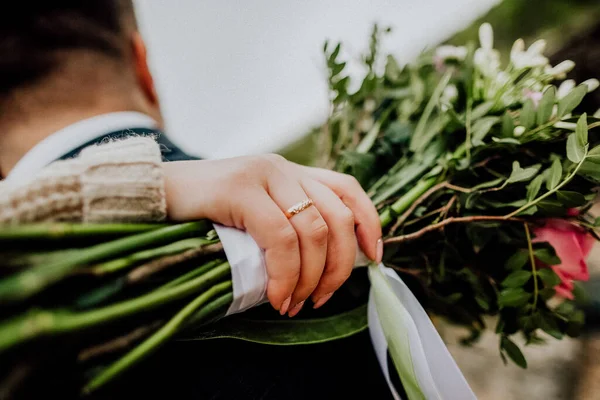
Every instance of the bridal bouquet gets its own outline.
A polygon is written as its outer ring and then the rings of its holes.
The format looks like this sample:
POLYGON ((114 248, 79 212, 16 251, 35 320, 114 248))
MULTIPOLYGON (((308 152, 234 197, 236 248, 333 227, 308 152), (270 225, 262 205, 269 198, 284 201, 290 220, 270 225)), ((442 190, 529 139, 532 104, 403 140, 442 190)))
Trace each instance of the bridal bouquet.
MULTIPOLYGON (((600 178, 600 147, 594 134, 600 126, 600 115, 574 114, 585 95, 600 86, 595 78, 578 84, 564 78, 574 64, 568 60, 552 67, 543 53, 543 40, 526 47, 522 40, 516 41, 506 64, 494 48, 492 28, 486 23, 480 27, 479 46, 442 46, 419 57, 415 62, 402 66, 393 55, 379 55, 380 29, 374 28, 370 50, 364 58, 366 73, 358 89, 352 90, 352 79, 345 72, 341 45, 325 45, 332 107, 330 119, 313 134, 319 144, 318 165, 355 175, 379 210, 385 237, 384 264, 397 272, 427 312, 466 327, 471 332, 465 342, 472 342, 484 329, 494 329, 498 335, 500 355, 525 368, 525 358, 511 336, 522 335, 529 344, 543 341, 540 331, 558 339, 577 335, 585 320, 574 300, 579 294, 577 282, 589 278, 585 259, 596 238, 595 229, 600 223, 589 214, 600 178), (489 316, 494 316, 495 326, 488 327, 489 316)), ((91 374, 83 392, 92 392, 115 378, 166 341, 223 317, 234 299, 230 267, 219 238, 208 222, 200 221, 174 225, 86 225, 50 224, 0 228, 0 345, 3 373, 9 376, 12 363, 25 360, 53 342, 77 349, 77 362, 91 374)), ((301 332, 283 335, 263 324, 261 340, 239 319, 236 328, 239 337, 278 344, 308 343, 339 338, 365 328, 365 306, 328 319, 312 321, 318 337, 304 338, 301 332)), ((392 311, 400 307, 377 266, 369 266, 369 276, 386 337, 392 337, 397 325, 392 311)), ((419 397, 418 388, 411 388, 402 365, 401 343, 390 343, 390 352, 410 399, 419 397)), ((216 328, 213 336, 237 336, 216 328)), ((218 322, 211 326, 227 328, 218 322)))

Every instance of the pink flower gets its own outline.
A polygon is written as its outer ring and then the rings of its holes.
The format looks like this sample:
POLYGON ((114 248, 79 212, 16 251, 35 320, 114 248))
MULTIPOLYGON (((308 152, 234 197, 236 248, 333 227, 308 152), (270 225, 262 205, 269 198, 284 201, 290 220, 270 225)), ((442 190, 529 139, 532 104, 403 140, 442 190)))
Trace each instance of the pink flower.
POLYGON ((524 95, 526 99, 531 99, 533 102, 535 108, 537 108, 543 96, 542 92, 533 91, 529 89, 525 89, 524 91, 524 95))
POLYGON ((557 275, 561 279, 561 283, 555 287, 557 295, 569 299, 573 299, 572 289, 574 288, 573 281, 588 281, 589 275, 586 259, 593 246, 595 239, 584 230, 566 221, 558 219, 549 219, 544 226, 536 228, 534 231, 536 237, 532 242, 547 242, 555 249, 557 256, 561 259, 561 264, 550 266, 557 275))

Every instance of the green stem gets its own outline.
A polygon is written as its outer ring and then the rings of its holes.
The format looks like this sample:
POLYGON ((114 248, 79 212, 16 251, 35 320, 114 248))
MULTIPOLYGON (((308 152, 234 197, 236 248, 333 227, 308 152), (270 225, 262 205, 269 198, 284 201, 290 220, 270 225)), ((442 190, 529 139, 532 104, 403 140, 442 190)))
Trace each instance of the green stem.
POLYGON ((371 149, 375 142, 379 134, 381 127, 385 122, 389 116, 392 110, 391 106, 383 112, 380 117, 369 131, 364 137, 361 141, 356 148, 357 153, 365 154, 371 149))
POLYGON ((178 332, 180 326, 200 307, 204 305, 212 299, 217 296, 231 290, 232 284, 231 280, 215 285, 215 286, 203 293, 188 304, 174 316, 160 329, 117 361, 104 370, 97 376, 87 383, 83 389, 83 394, 89 394, 114 379, 126 370, 134 365, 149 355, 178 332))
POLYGON ((203 238, 188 238, 168 244, 164 246, 153 248, 130 254, 122 258, 114 259, 104 263, 99 264, 93 267, 93 273, 98 275, 116 272, 141 262, 165 256, 181 253, 187 250, 195 249, 214 242, 203 238))
POLYGON ((400 214, 408 209, 414 201, 415 201, 436 183, 437 179, 434 177, 426 179, 420 181, 394 203, 390 207, 385 209, 380 216, 381 227, 384 227, 391 223, 394 215, 400 214))
POLYGON ((88 329, 112 321, 125 318, 136 313, 148 311, 184 298, 194 294, 217 282, 230 274, 230 267, 228 263, 223 263, 205 274, 192 280, 175 287, 159 291, 152 292, 134 299, 111 305, 106 307, 85 312, 78 313, 67 310, 50 310, 34 311, 7 321, 0 325, 0 353, 14 346, 28 342, 41 337, 52 336, 88 329))
MULTIPOLYGON (((215 318, 220 316, 216 313, 225 308, 230 306, 233 300, 233 292, 228 292, 199 310, 188 318, 186 322, 186 328, 192 329, 196 328, 201 324, 210 322, 205 318, 214 316, 215 318)), ((223 311, 222 317, 225 313, 223 311)))
POLYGON ((0 240, 4 241, 21 240, 35 240, 42 239, 47 240, 78 239, 94 237, 99 238, 121 236, 154 230, 167 226, 163 224, 80 224, 55 223, 51 224, 30 224, 19 226, 0 227, 0 240))
POLYGON ((506 215, 505 218, 507 219, 515 216, 540 202, 542 200, 553 194, 559 190, 572 180, 572 179, 577 173, 587 156, 587 149, 581 161, 577 165, 573 172, 564 180, 558 185, 554 189, 550 190, 536 199, 533 200, 516 210, 506 215))
POLYGON ((534 285, 534 301, 533 305, 532 312, 536 310, 539 290, 538 288, 537 273, 534 256, 531 237, 529 228, 527 224, 528 223, 524 223, 525 230, 528 247, 529 255, 531 266, 534 285))
POLYGON ((217 259, 218 260, 213 260, 206 263, 197 268, 192 270, 185 274, 180 276, 177 278, 168 282, 155 290, 162 290, 174 287, 179 285, 189 280, 198 276, 202 275, 218 265, 223 263, 225 261, 217 259))
POLYGON ((472 113, 472 104, 473 102, 471 97, 468 98, 467 103, 465 122, 466 136, 465 147, 467 159, 471 158, 470 150, 472 146, 471 139, 471 133, 472 127, 471 129, 472 117, 471 119, 472 113))
POLYGON ((170 226, 100 244, 75 252, 70 256, 46 265, 37 265, 25 271, 9 276, 0 282, 0 304, 22 301, 36 294, 65 277, 73 270, 78 267, 98 262, 111 257, 115 257, 133 250, 176 240, 188 236, 204 233, 207 229, 208 223, 204 221, 200 221, 170 226))

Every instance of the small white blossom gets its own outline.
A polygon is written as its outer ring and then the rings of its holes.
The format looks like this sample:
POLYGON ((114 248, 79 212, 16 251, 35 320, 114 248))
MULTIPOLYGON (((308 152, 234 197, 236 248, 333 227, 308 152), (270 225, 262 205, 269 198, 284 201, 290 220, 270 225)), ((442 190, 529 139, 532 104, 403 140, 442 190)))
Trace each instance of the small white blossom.
POLYGON ((600 109, 598 109, 593 115, 593 117, 598 118, 600 118, 600 109))
POLYGON ((468 51, 466 47, 462 46, 442 45, 437 48, 435 52, 435 56, 434 57, 438 60, 442 61, 449 60, 453 60, 464 61, 467 55, 468 51))
POLYGON ((549 74, 555 77, 559 78, 564 76, 569 72, 575 67, 575 63, 570 60, 566 60, 562 62, 553 67, 551 67, 548 71, 549 74))
POLYGON ((576 84, 575 80, 570 79, 562 82, 557 91, 557 98, 560 99, 564 98, 567 94, 571 92, 571 89, 572 91, 576 84))
POLYGON ((587 86, 588 92, 589 93, 597 89, 600 85, 600 81, 599 81, 596 79, 589 79, 583 82, 582 83, 582 84, 587 86))
POLYGON ((368 118, 364 118, 359 121, 358 128, 363 132, 367 132, 373 127, 374 123, 374 119, 371 117, 366 117, 368 118))
POLYGON ((371 113, 375 110, 376 106, 376 104, 375 100, 371 99, 367 99, 364 103, 364 110, 369 113, 371 113))
POLYGON ((447 103, 451 103, 455 101, 457 99, 458 95, 458 90, 456 86, 452 84, 449 84, 444 90, 441 97, 441 101, 447 103))
POLYGON ((546 41, 542 39, 540 39, 530 45, 526 52, 532 56, 537 55, 542 55, 546 47, 546 41))
POLYGON ((479 31, 479 38, 481 46, 484 50, 493 50, 493 31, 492 27, 489 23, 485 23, 480 26, 479 31))
POLYGON ((517 39, 514 43, 511 49, 510 58, 510 59, 514 64, 516 59, 520 56, 520 54, 524 52, 525 46, 523 39, 517 39))
POLYGON ((514 128, 513 133, 515 137, 520 137, 526 130, 527 129, 523 126, 518 126, 514 128))
POLYGON ((553 126, 560 129, 564 129, 571 130, 575 131, 576 129, 577 124, 568 122, 558 121, 560 122, 556 122, 553 126))
POLYGON ((489 50, 482 48, 480 48, 475 51, 474 58, 474 63, 477 68, 484 76, 489 77, 493 77, 497 74, 500 67, 500 58, 499 53, 495 50, 489 50))

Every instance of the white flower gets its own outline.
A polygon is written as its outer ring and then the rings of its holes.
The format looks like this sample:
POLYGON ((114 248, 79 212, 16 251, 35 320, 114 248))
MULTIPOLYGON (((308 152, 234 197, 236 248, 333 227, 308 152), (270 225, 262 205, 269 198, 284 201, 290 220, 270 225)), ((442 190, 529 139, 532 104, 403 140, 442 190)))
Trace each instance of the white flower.
POLYGON ((479 29, 479 38, 481 46, 484 50, 493 50, 493 31, 492 26, 488 23, 483 23, 479 29))
POLYGON ((452 84, 449 84, 444 90, 441 96, 441 101, 447 103, 451 103, 455 101, 457 99, 458 95, 458 90, 456 86, 452 84))
POLYGON ((489 77, 494 77, 498 72, 500 65, 500 57, 498 51, 492 49, 488 50, 483 48, 480 48, 475 51, 474 58, 474 63, 477 68, 484 76, 489 77))
POLYGON ((553 67, 551 67, 548 71, 549 74, 555 77, 559 78, 563 76, 567 73, 571 71, 575 66, 574 62, 570 60, 566 60, 562 62, 553 67))
POLYGON ((442 61, 449 60, 447 59, 453 60, 464 61, 467 55, 468 51, 466 47, 462 46, 443 45, 438 47, 435 52, 435 58, 442 61))
POLYGON ((519 59, 517 58, 524 52, 525 46, 523 39, 517 39, 514 43, 511 50, 510 56, 510 60, 514 63, 515 63, 515 59, 519 59))
POLYGON ((557 91, 557 98, 560 99, 564 98, 567 94, 571 92, 571 90, 575 87, 576 83, 574 80, 570 79, 562 82, 557 91))
POLYGON ((517 137, 522 136, 526 129, 524 126, 517 126, 516 128, 515 126, 513 133, 515 137, 517 137))
POLYGON ((371 113, 375 110, 376 106, 376 104, 375 100, 371 99, 366 99, 363 106, 366 112, 371 113))
POLYGON ((538 55, 542 55, 542 54, 546 47, 546 41, 542 39, 540 39, 530 45, 531 46, 527 49, 527 53, 533 56, 538 55))
POLYGON ((587 86, 588 92, 589 93, 595 90, 600 86, 600 82, 596 79, 589 79, 583 82, 582 83, 582 84, 587 86))
POLYGON ((558 121, 553 126, 560 129, 563 129, 575 131, 576 129, 577 124, 568 122, 558 121))

